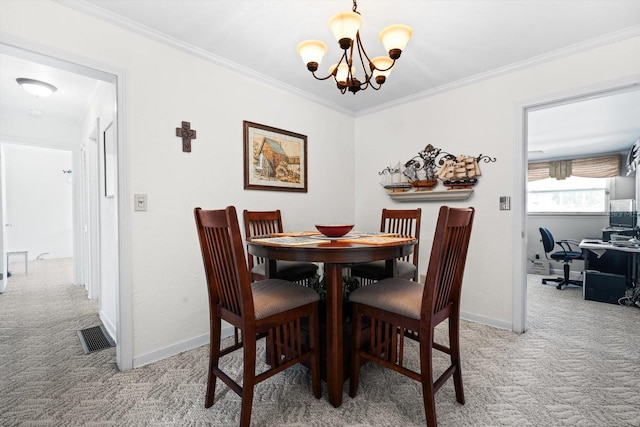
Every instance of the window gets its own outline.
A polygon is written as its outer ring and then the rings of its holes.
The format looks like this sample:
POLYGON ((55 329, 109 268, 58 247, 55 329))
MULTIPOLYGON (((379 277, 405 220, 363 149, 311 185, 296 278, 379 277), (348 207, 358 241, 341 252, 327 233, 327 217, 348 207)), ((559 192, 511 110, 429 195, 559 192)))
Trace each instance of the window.
POLYGON ((558 212, 573 213, 577 212, 604 213, 608 212, 608 191, 610 178, 586 178, 573 176, 563 180, 551 178, 528 182, 528 212, 558 212))

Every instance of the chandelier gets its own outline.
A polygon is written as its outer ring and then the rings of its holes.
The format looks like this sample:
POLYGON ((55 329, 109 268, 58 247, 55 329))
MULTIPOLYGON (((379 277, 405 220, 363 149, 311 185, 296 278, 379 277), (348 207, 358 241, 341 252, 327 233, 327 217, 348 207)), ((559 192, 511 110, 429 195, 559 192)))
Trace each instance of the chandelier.
POLYGON ((396 24, 385 28, 379 33, 379 38, 389 56, 379 56, 371 59, 367 54, 361 41, 359 30, 363 20, 357 9, 357 2, 353 0, 353 7, 351 12, 343 12, 332 17, 328 23, 343 52, 340 60, 329 68, 329 74, 325 77, 317 77, 316 72, 323 57, 327 50, 327 46, 324 42, 316 40, 309 40, 299 43, 297 50, 309 70, 317 80, 326 80, 332 76, 342 94, 348 91, 354 93, 371 87, 375 90, 379 90, 388 77, 412 35, 412 29, 405 25, 396 24), (356 67, 359 62, 365 75, 362 80, 356 77, 356 67), (358 54, 354 59, 354 49, 358 54))

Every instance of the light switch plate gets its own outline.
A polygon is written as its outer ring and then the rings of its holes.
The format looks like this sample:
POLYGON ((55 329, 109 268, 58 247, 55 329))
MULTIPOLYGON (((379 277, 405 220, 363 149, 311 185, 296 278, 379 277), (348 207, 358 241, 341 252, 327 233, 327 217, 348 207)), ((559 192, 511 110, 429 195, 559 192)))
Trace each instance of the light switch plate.
POLYGON ((145 194, 135 194, 134 197, 134 210, 137 211, 147 211, 147 195, 145 194))
POLYGON ((500 196, 500 200, 499 198, 500 204, 500 210, 510 210, 511 208, 511 201, 510 196, 500 196))

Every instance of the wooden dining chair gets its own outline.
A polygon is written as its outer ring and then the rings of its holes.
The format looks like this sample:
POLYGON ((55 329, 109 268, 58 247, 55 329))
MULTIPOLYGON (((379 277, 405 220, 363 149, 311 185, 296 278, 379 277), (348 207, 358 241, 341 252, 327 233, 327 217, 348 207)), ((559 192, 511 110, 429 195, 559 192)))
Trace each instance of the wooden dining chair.
POLYGON ((194 212, 206 276, 209 299, 210 327, 210 351, 205 402, 206 409, 213 405, 217 378, 221 379, 227 386, 241 397, 240 426, 249 426, 255 385, 300 362, 308 362, 311 370, 312 392, 317 399, 321 397, 318 312, 318 294, 309 288, 282 279, 268 279, 252 283, 245 259, 243 245, 235 208, 230 206, 221 210, 204 210, 195 207, 194 212), (241 385, 219 367, 220 358, 240 348, 243 348, 243 373, 241 385), (256 354, 257 340, 267 336, 267 351, 274 355, 269 369, 256 374, 256 354), (221 323, 222 319, 241 331, 241 341, 236 334, 233 343, 221 349, 221 323), (307 318, 309 327, 309 345, 305 346, 305 337, 301 326, 303 318, 307 318))
MULTIPOLYGON (((243 215, 246 238, 277 233, 283 233, 283 224, 280 210, 270 211, 254 211, 244 210, 243 215)), ((318 265, 310 262, 288 261, 278 261, 276 265, 276 277, 306 285, 310 285, 310 280, 317 276, 318 265)), ((265 272, 266 268, 265 259, 249 255, 248 258, 248 265, 252 275, 252 280, 262 280, 266 277, 265 272)))
MULTIPOLYGON (((419 257, 419 242, 421 218, 421 208, 416 209, 398 210, 382 209, 380 232, 387 233, 395 233, 402 236, 413 237, 419 240, 414 247, 413 253, 397 260, 397 277, 419 281, 418 263, 419 257)), ((358 277, 361 285, 366 285, 388 277, 385 271, 385 260, 380 260, 366 263, 356 264, 351 267, 351 277, 358 277)))
POLYGON ((423 397, 427 426, 436 427, 435 394, 448 379, 453 376, 456 399, 461 404, 465 403, 460 362, 459 326, 461 288, 469 241, 475 212, 473 208, 450 208, 442 205, 438 217, 427 274, 424 285, 400 278, 387 278, 351 292, 349 299, 352 305, 353 342, 351 355, 349 396, 356 397, 362 359, 374 361, 385 367, 405 375, 422 383, 423 397), (417 341, 419 350, 419 369, 414 371, 404 363, 404 346, 406 338, 417 341), (433 348, 450 355, 450 365, 434 382, 432 362, 433 348), (434 342, 435 327, 448 318, 449 346, 434 342), (361 330, 368 325, 370 337, 364 342, 361 330))

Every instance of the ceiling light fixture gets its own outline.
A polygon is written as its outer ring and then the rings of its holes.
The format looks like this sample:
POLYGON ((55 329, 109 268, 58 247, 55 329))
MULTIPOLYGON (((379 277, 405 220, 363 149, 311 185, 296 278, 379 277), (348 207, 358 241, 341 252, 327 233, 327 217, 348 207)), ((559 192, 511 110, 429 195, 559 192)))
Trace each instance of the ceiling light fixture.
POLYGON ((57 89, 56 87, 50 84, 37 80, 26 78, 16 78, 17 83, 21 85, 25 91, 37 97, 47 97, 53 94, 57 89))
POLYGON ((302 41, 298 46, 297 50, 309 70, 317 80, 324 80, 333 77, 342 95, 348 90, 354 94, 369 87, 378 91, 386 80, 412 35, 413 31, 409 26, 397 24, 386 27, 380 32, 379 38, 390 56, 380 56, 370 59, 362 44, 359 31, 363 19, 357 10, 357 4, 354 0, 352 12, 345 12, 335 15, 329 20, 328 24, 340 46, 344 51, 338 63, 331 66, 327 77, 318 77, 315 73, 328 47, 323 41, 313 40, 302 41), (360 65, 364 72, 364 78, 361 82, 356 76, 356 64, 354 64, 354 47, 356 47, 360 65))

